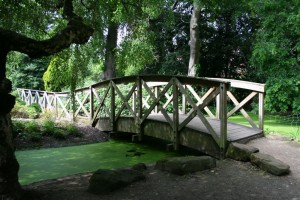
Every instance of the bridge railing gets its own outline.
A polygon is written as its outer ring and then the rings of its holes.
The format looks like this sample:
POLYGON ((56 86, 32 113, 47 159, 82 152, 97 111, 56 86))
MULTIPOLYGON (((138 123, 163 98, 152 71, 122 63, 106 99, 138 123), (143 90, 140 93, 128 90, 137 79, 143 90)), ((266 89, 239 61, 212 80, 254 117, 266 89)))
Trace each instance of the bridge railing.
POLYGON ((176 76, 129 76, 100 82, 85 88, 77 89, 73 96, 69 93, 57 93, 23 89, 18 89, 20 97, 28 104, 39 103, 43 110, 48 109, 55 109, 57 117, 78 118, 82 117, 89 118, 93 126, 95 126, 99 118, 107 118, 110 123, 109 130, 115 130, 117 122, 121 117, 130 117, 134 119, 136 126, 136 131, 141 139, 142 133, 142 125, 150 115, 161 113, 173 131, 175 148, 178 148, 180 131, 191 121, 196 117, 199 118, 207 130, 212 136, 221 149, 225 150, 227 141, 227 118, 238 111, 240 111, 253 127, 257 127, 243 107, 258 94, 259 98, 259 128, 263 129, 263 107, 264 85, 248 82, 225 79, 205 78, 196 78, 176 76), (230 90, 230 86, 236 88, 251 90, 251 94, 239 102, 230 90), (220 119, 220 129, 218 134, 207 119, 207 117, 220 119), (229 99, 234 103, 235 107, 227 113, 227 104, 229 99), (186 115, 183 121, 179 121, 180 115, 186 115))

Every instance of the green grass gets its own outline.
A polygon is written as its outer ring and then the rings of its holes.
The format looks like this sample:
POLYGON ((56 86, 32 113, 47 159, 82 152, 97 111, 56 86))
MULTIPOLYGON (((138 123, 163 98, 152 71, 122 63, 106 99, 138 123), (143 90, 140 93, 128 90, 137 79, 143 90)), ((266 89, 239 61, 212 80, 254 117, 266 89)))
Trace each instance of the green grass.
MULTIPOLYGON (((264 126, 264 131, 266 134, 271 133, 276 133, 287 136, 291 137, 298 140, 300 139, 300 129, 298 130, 300 123, 297 125, 296 123, 292 123, 291 120, 287 121, 284 121, 283 117, 272 115, 265 115, 264 126)), ((228 121, 249 126, 248 120, 247 122, 242 115, 237 115, 229 118, 228 121)), ((258 116, 253 114, 250 114, 250 116, 254 121, 257 125, 258 123, 258 116)))
POLYGON ((158 160, 175 155, 174 153, 170 153, 139 144, 116 141, 110 141, 108 142, 86 145, 68 147, 43 149, 39 150, 34 150, 18 151, 15 153, 20 164, 19 180, 22 185, 26 185, 38 181, 56 178, 79 173, 94 171, 101 168, 111 169, 109 168, 117 168, 131 166, 137 163, 143 162, 144 163, 153 163, 158 160), (140 156, 132 156, 132 153, 126 151, 136 149, 137 151, 146 153, 140 156))

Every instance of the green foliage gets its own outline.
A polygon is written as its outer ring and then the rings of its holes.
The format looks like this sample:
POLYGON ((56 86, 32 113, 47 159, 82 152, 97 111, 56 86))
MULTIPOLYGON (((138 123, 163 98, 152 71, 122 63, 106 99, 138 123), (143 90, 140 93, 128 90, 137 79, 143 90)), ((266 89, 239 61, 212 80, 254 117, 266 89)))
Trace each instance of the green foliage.
POLYGON ((37 142, 41 141, 42 137, 42 135, 40 131, 40 128, 37 122, 33 121, 30 121, 25 123, 24 132, 22 135, 29 138, 29 140, 34 141, 32 142, 37 142))
POLYGON ((268 82, 267 83, 267 88, 268 88, 266 93, 265 106, 266 110, 273 112, 285 112, 293 110, 293 112, 297 113, 300 112, 300 103, 299 99, 300 93, 300 85, 299 76, 291 78, 283 77, 280 79, 275 79, 269 78, 268 82))
POLYGON ((53 57, 51 61, 46 72, 44 73, 43 78, 45 89, 45 90, 50 91, 54 91, 58 92, 62 91, 62 89, 66 87, 70 81, 69 71, 68 64, 65 59, 63 59, 59 57, 53 57))
POLYGON ((145 38, 141 39, 142 38, 132 39, 127 38, 122 44, 118 52, 117 63, 118 68, 117 68, 119 75, 123 76, 136 75, 138 74, 141 69, 142 69, 147 65, 149 65, 153 63, 154 59, 154 50, 149 39, 145 38))
POLYGON ((44 121, 42 125, 42 135, 47 136, 52 136, 54 132, 55 132, 57 128, 55 126, 55 122, 51 120, 46 120, 48 121, 44 121))
POLYGON ((73 136, 76 137, 81 137, 82 135, 82 133, 78 130, 77 126, 76 126, 73 124, 69 124, 65 127, 63 128, 66 129, 67 135, 73 136))
POLYGON ((23 122, 19 121, 12 121, 12 130, 14 138, 18 136, 25 128, 25 124, 23 122))
POLYGON ((53 133, 53 136, 54 138, 63 140, 67 138, 67 135, 64 130, 58 129, 53 133))
POLYGON ((41 112, 41 109, 39 105, 35 103, 31 105, 26 105, 25 102, 24 102, 18 98, 16 99, 16 103, 14 107, 11 112, 11 116, 14 118, 25 118, 34 119, 38 117, 41 112))
POLYGON ((251 5, 254 11, 260 17, 260 27, 257 33, 251 60, 252 64, 256 67, 260 78, 281 78, 285 77, 288 79, 298 73, 300 68, 300 58, 299 53, 300 39, 300 30, 299 26, 300 22, 300 12, 299 14, 300 1, 290 1, 288 2, 284 0, 272 1, 266 1, 252 0, 250 5, 251 5))
POLYGON ((12 80, 14 86, 20 88, 26 88, 42 90, 44 89, 44 86, 42 78, 43 74, 47 67, 49 63, 49 58, 36 59, 34 60, 23 54, 16 52, 11 52, 8 57, 7 66, 7 75, 10 80, 12 80))

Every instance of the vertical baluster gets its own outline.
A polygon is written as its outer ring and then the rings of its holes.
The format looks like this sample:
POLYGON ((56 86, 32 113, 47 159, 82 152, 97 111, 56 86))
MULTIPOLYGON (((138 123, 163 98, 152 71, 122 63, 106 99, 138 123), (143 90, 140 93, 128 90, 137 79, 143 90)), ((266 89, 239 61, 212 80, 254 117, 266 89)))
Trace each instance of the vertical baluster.
POLYGON ((94 99, 93 92, 93 88, 94 87, 90 86, 90 121, 92 122, 94 115, 94 99))
POLYGON ((115 131, 116 127, 115 124, 116 126, 115 117, 115 111, 116 107, 115 102, 115 88, 113 86, 113 81, 111 81, 109 85, 109 86, 111 90, 111 106, 110 104, 111 108, 111 127, 112 131, 115 131))
POLYGON ((172 81, 173 83, 173 129, 174 145, 174 149, 177 150, 178 150, 180 141, 178 129, 179 121, 179 109, 178 100, 179 96, 178 95, 178 88, 176 83, 176 79, 174 77, 172 81))
POLYGON ((264 93, 259 93, 259 127, 262 131, 264 128, 264 93))
POLYGON ((138 76, 137 79, 137 119, 136 123, 138 136, 139 137, 139 141, 143 140, 142 139, 142 122, 141 124, 142 118, 142 114, 143 104, 142 97, 143 99, 142 94, 142 81, 140 76, 138 76))

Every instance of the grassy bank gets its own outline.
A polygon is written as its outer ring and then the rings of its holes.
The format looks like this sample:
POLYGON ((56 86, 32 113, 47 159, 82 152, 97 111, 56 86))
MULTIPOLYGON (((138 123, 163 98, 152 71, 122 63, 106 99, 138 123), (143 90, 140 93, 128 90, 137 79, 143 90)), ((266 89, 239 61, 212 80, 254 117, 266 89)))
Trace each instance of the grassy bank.
MULTIPOLYGON (((296 140, 300 140, 300 128, 299 130, 300 123, 299 119, 295 116, 285 116, 269 115, 265 115, 264 126, 264 130, 265 134, 272 133, 276 133, 284 135, 296 140)), ((246 121, 242 115, 237 115, 229 118, 228 121, 249 126, 250 126, 248 122, 246 121)), ((258 116, 253 114, 250 114, 251 118, 258 124, 258 116)))

